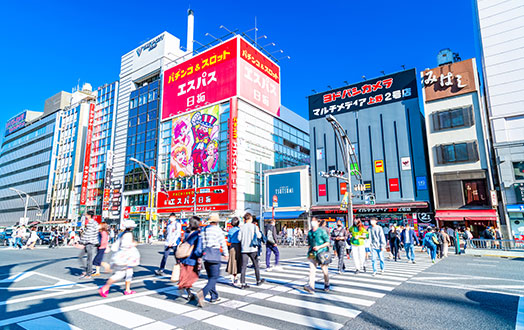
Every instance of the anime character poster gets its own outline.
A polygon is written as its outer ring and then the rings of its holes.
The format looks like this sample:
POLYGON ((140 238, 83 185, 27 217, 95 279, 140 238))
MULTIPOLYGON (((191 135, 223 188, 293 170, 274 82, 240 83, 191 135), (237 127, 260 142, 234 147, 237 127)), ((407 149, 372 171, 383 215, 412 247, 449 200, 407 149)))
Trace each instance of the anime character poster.
POLYGON ((171 148, 170 171, 170 178, 189 176, 195 174, 209 173, 217 171, 218 167, 219 123, 219 105, 211 107, 177 117, 172 120, 172 133, 171 148))

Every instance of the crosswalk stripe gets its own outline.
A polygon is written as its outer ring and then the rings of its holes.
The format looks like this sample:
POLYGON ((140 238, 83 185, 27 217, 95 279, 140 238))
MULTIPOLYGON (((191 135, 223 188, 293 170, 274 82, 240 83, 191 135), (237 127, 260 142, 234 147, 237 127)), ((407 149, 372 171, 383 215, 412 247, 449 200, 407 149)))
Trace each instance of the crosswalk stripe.
POLYGON ((360 314, 360 311, 348 308, 344 308, 336 306, 327 306, 324 304, 317 303, 309 301, 288 298, 286 297, 271 297, 266 300, 282 304, 308 309, 335 314, 350 318, 354 318, 360 314))
POLYGON ((212 312, 200 309, 185 314, 182 316, 192 318, 196 320, 203 320, 217 315, 217 313, 212 312))
POLYGON ((385 280, 379 279, 383 276, 379 275, 371 278, 367 277, 362 277, 361 274, 357 275, 351 274, 346 274, 342 275, 337 275, 336 278, 339 279, 344 279, 350 282, 363 282, 377 284, 381 284, 395 286, 399 285, 405 281, 397 281, 385 280))
POLYGON ((309 271, 308 269, 308 272, 301 273, 303 274, 301 275, 294 274, 290 274, 279 272, 271 272, 263 273, 263 277, 267 277, 276 276, 294 279, 298 279, 303 278, 303 277, 308 275, 309 271))
POLYGON ((321 292, 315 292, 314 294, 310 294, 304 291, 295 290, 288 292, 295 295, 308 296, 319 298, 326 300, 332 301, 343 302, 350 304, 358 305, 367 307, 371 306, 376 302, 364 299, 338 295, 325 293, 321 292))
MULTIPOLYGON (((242 290, 238 288, 230 286, 231 285, 221 282, 218 283, 220 285, 220 289, 218 289, 219 293, 222 292, 228 293, 241 296, 244 296, 253 293, 247 290, 242 290)), ((207 284, 205 283, 200 283, 198 284, 192 286, 200 288, 203 287, 207 284)))
POLYGON ((338 284, 346 286, 354 286, 366 288, 371 289, 375 289, 385 291, 391 291, 395 289, 395 287, 389 286, 379 285, 367 283, 358 282, 354 281, 344 281, 340 280, 330 279, 330 283, 334 284, 338 284))
POLYGON ((227 329, 244 330, 244 329, 257 330, 271 330, 272 328, 257 324, 241 320, 226 316, 222 315, 218 315, 202 321, 209 324, 215 326, 227 329))
POLYGON ((241 311, 275 319, 283 321, 302 325, 307 326, 318 329, 340 329, 343 325, 335 322, 313 317, 311 317, 295 313, 280 310, 257 305, 249 305, 238 309, 241 311))
POLYGON ((129 301, 135 303, 165 311, 176 314, 183 314, 197 309, 194 307, 179 304, 163 299, 147 296, 143 296, 134 299, 130 299, 129 301))
POLYGON ((83 330, 79 328, 68 323, 51 316, 48 316, 19 323, 18 324, 19 326, 27 330, 42 330, 46 329, 61 330, 67 330, 71 329, 74 330, 83 330))
MULTIPOLYGON (((344 293, 360 295, 364 296, 368 296, 377 298, 381 298, 385 296, 385 294, 372 291, 356 289, 342 287, 336 286, 332 286, 331 289, 332 291, 344 293)), ((325 287, 322 285, 317 283, 316 286, 317 289, 322 289, 325 287)))
POLYGON ((170 324, 162 322, 163 321, 158 321, 156 322, 138 327, 133 329, 134 330, 171 330, 176 328, 176 327, 170 324))
POLYGON ((79 311, 84 312, 117 324, 124 327, 131 328, 155 322, 155 320, 148 318, 144 316, 111 306, 107 305, 98 305, 83 309, 79 311))

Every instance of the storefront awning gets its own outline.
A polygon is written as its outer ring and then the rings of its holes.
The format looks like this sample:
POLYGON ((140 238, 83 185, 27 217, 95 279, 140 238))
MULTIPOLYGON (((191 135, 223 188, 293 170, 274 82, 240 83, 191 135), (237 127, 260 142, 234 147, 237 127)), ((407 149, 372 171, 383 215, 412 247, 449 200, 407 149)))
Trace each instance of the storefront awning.
MULTIPOLYGON (((304 219, 307 217, 306 212, 302 211, 282 211, 280 212, 275 212, 275 219, 279 220, 290 219, 297 219, 301 218, 304 219)), ((272 219, 272 212, 264 212, 263 215, 264 219, 272 219)))
POLYGON ((436 219, 442 221, 462 221, 466 220, 485 221, 497 221, 497 215, 496 210, 490 209, 484 209, 482 210, 476 209, 474 210, 437 210, 435 216, 436 219))

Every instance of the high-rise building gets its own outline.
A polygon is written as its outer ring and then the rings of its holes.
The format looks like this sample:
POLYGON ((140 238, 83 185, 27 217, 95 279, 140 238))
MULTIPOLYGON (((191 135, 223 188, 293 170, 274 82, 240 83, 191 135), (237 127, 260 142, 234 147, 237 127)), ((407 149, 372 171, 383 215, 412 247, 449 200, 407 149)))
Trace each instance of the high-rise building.
POLYGON ((486 226, 497 226, 497 211, 496 213, 497 198, 494 190, 490 153, 490 141, 484 102, 481 97, 478 71, 475 58, 463 61, 451 62, 422 72, 424 106, 430 170, 436 219, 440 227, 468 227, 477 237, 486 226))
POLYGON ((25 224, 34 221, 47 221, 50 215, 51 189, 54 178, 55 158, 61 117, 57 107, 46 113, 30 111, 25 111, 9 120, 6 125, 5 135, 0 152, 0 226, 12 226, 20 223, 25 224))
POLYGON ((60 113, 61 117, 61 125, 59 129, 59 136, 55 167, 55 178, 53 183, 50 219, 54 221, 63 221, 67 222, 79 220, 85 208, 87 201, 87 191, 89 168, 89 156, 95 111, 96 95, 92 90, 91 85, 86 83, 81 89, 72 93, 69 103, 60 113))
POLYGON ((504 1, 475 0, 478 20, 480 47, 482 54, 482 64, 489 118, 489 125, 491 130, 499 180, 496 185, 502 196, 503 205, 501 223, 502 231, 509 236, 524 236, 524 86, 524 17, 524 0, 504 1))
POLYGON ((311 164, 312 186, 312 202, 311 213, 321 218, 327 219, 330 226, 334 225, 336 220, 347 221, 347 211, 340 211, 346 192, 355 196, 352 200, 354 217, 360 218, 366 222, 372 217, 376 217, 378 221, 386 225, 390 223, 400 224, 409 223, 417 226, 426 226, 435 221, 428 215, 431 210, 430 199, 430 183, 428 179, 427 159, 424 128, 424 118, 419 106, 416 70, 412 69, 309 96, 310 135, 313 153, 311 164), (325 118, 332 114, 344 129, 353 145, 352 158, 356 161, 351 161, 348 170, 343 157, 343 146, 338 145, 332 125, 325 118), (352 173, 352 184, 360 184, 358 191, 349 186, 342 180, 335 178, 324 178, 319 172, 341 171, 348 172, 352 173))
POLYGON ((114 123, 117 104, 116 102, 118 94, 118 81, 98 87, 96 91, 96 103, 94 112, 94 116, 90 154, 88 186, 87 187, 87 200, 86 204, 87 208, 93 210, 96 215, 107 219, 109 215, 111 191, 112 168, 113 154, 112 146, 114 138, 114 123))

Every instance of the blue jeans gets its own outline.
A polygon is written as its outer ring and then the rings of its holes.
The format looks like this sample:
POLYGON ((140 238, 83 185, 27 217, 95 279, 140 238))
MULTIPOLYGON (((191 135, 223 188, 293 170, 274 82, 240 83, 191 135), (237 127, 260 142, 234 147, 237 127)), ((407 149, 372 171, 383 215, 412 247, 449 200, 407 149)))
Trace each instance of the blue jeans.
POLYGON ((383 254, 382 249, 377 249, 373 248, 372 251, 372 266, 373 272, 376 272, 376 261, 377 257, 379 258, 380 262, 380 266, 381 270, 384 270, 384 258, 383 254))
POLYGON ((407 259, 413 261, 415 260, 414 247, 415 246, 411 243, 405 243, 405 248, 407 259))
POLYGON ((435 260, 436 258, 437 246, 433 243, 429 243, 428 246, 428 254, 430 255, 431 259, 431 260, 435 260))
POLYGON ((270 268, 271 251, 275 256, 275 266, 278 266, 279 262, 279 251, 276 245, 266 244, 266 268, 270 268))
POLYGON ((175 245, 171 247, 165 245, 164 254, 160 264, 160 270, 164 271, 166 263, 170 253, 171 248, 173 251, 173 255, 175 259, 175 263, 177 263, 176 256, 176 252, 177 246, 175 245))
POLYGON ((220 274, 220 269, 221 263, 216 263, 204 262, 204 266, 208 277, 208 281, 205 287, 202 289, 204 297, 206 297, 209 292, 211 295, 211 300, 215 300, 218 298, 218 294, 216 290, 216 284, 219 278, 220 274))

